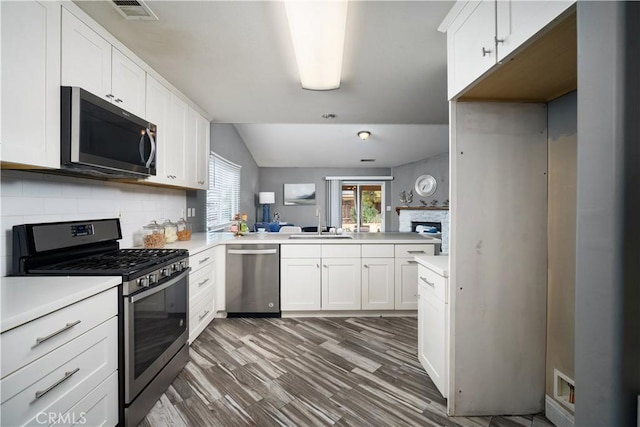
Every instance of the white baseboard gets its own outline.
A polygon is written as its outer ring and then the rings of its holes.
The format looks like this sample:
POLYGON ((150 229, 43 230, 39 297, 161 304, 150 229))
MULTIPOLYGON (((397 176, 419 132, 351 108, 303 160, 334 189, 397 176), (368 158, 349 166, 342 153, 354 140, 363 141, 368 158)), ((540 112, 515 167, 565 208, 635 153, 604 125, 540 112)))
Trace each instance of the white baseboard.
POLYGON ((574 416, 565 409, 561 404, 556 401, 549 395, 545 395, 545 414, 546 418, 550 420, 556 427, 574 427, 574 416))

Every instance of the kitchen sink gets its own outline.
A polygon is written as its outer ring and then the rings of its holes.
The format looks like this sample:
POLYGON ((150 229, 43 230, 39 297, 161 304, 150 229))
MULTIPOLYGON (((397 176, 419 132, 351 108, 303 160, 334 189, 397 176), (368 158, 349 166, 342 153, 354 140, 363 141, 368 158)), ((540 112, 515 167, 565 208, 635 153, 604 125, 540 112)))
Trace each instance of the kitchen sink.
POLYGON ((290 239, 352 239, 354 236, 344 234, 340 235, 334 234, 324 234, 320 235, 315 233, 310 233, 306 234, 293 234, 288 237, 290 239))

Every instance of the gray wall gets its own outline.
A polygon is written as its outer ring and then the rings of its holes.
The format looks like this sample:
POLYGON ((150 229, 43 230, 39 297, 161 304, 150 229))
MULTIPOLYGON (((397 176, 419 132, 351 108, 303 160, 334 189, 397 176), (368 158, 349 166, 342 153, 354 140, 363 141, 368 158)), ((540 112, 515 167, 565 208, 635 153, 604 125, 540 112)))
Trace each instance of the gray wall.
POLYGON ((391 184, 391 195, 392 211, 390 228, 386 231, 398 231, 399 227, 399 217, 395 211, 395 207, 401 206, 399 193, 402 191, 414 190, 414 200, 411 206, 421 206, 420 200, 430 203, 433 200, 437 200, 440 206, 444 201, 449 199, 449 153, 440 155, 392 168, 391 173, 394 178, 391 184), (435 194, 429 197, 420 197, 415 191, 414 187, 416 178, 424 174, 430 174, 437 180, 437 188, 435 194))
MULTIPOLYGON (((326 176, 388 176, 392 172, 387 168, 260 168, 259 173, 260 187, 259 191, 268 191, 275 192, 276 203, 271 206, 271 215, 278 210, 281 220, 301 226, 312 226, 317 225, 314 206, 283 206, 283 184, 288 183, 316 183, 316 202, 321 206, 324 225, 327 211, 326 206, 326 176)), ((390 207, 391 187, 388 181, 385 189, 386 205, 390 207)), ((391 215, 396 215, 394 211, 385 213, 385 231, 389 231, 391 215)), ((256 202, 256 210, 258 207, 256 202)))
POLYGON ((572 92, 548 104, 548 215, 547 220, 548 234, 547 317, 546 391, 547 396, 554 396, 554 368, 574 379, 574 339, 575 293, 576 207, 577 153, 577 92, 572 92))
MULTIPOLYGON (((240 211, 248 214, 248 223, 253 224, 256 219, 256 209, 258 189, 259 169, 253 157, 247 148, 243 140, 238 133, 234 125, 230 124, 221 124, 211 123, 210 147, 211 151, 241 166, 241 188, 240 211)), ((193 222, 195 231, 204 231, 206 222, 206 191, 189 191, 187 195, 187 208, 196 207, 196 217, 189 219, 193 222)))
POLYGON ((638 398, 640 391, 640 287, 637 282, 640 275, 640 233, 638 222, 640 211, 638 191, 640 156, 639 148, 640 132, 640 82, 640 45, 640 2, 599 2, 577 2, 578 50, 578 174, 577 211, 575 377, 576 381, 576 426, 637 426, 638 398))

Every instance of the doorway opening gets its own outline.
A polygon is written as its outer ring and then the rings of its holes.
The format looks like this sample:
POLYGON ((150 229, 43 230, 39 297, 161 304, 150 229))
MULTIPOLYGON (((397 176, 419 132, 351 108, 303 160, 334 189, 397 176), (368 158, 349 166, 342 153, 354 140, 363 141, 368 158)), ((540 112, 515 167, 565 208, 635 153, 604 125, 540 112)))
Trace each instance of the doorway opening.
POLYGON ((341 228, 355 232, 384 232, 384 182, 371 182, 343 182, 341 186, 341 228))

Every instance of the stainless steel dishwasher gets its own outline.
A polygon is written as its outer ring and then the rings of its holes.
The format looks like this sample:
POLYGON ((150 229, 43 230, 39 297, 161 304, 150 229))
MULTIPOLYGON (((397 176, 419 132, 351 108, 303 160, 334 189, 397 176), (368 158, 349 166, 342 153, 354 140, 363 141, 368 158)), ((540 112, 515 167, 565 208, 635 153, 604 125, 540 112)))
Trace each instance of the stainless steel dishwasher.
POLYGON ((258 317, 280 317, 280 268, 279 245, 271 244, 247 244, 243 245, 226 245, 226 303, 227 315, 231 317, 253 316, 258 317))

